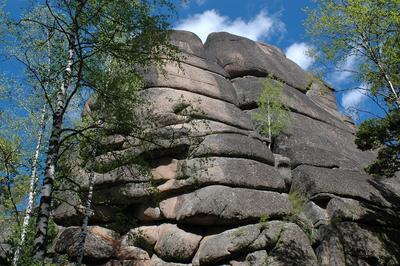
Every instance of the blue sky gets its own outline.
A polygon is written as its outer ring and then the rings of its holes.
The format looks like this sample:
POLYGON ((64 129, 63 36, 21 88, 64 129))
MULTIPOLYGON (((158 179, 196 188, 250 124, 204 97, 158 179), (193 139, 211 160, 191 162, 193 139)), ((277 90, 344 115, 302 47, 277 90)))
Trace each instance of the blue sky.
MULTIPOLYGON (((196 33, 204 42, 209 33, 216 31, 226 31, 277 46, 285 52, 287 57, 293 60, 305 70, 309 70, 317 64, 313 59, 307 56, 306 52, 312 45, 305 32, 303 24, 306 17, 304 7, 315 7, 315 2, 306 0, 253 0, 249 1, 235 0, 188 0, 184 2, 180 0, 173 0, 177 7, 178 18, 173 23, 173 28, 189 30, 196 33)), ((346 108, 355 108, 382 115, 382 111, 361 91, 348 89, 356 87, 366 87, 365 85, 354 83, 349 72, 330 72, 323 78, 337 90, 337 102, 340 111, 345 112, 346 108)), ((18 16, 20 10, 26 7, 28 0, 13 0, 8 2, 6 8, 11 14, 18 16)), ((19 74, 21 70, 16 64, 0 63, 0 71, 19 74)), ((357 63, 357 57, 351 57, 338 68, 353 69, 357 63)), ((358 123, 370 117, 368 113, 360 112, 358 116, 353 117, 358 123)))

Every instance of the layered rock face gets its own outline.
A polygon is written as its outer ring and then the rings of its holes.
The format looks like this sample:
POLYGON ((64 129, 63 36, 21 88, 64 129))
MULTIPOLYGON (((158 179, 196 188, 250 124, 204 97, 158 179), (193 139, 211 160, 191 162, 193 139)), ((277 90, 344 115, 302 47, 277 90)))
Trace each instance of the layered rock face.
MULTIPOLYGON (((146 85, 142 92, 143 97, 153 104, 143 112, 145 119, 155 121, 150 131, 151 139, 137 139, 120 134, 110 135, 103 143, 103 148, 96 158, 96 179, 93 203, 94 213, 85 246, 84 262, 89 265, 304 265, 400 265, 400 232, 399 227, 400 179, 377 180, 361 171, 374 158, 374 154, 358 151, 354 144, 354 127, 348 119, 337 112, 335 99, 332 89, 293 63, 278 48, 226 33, 212 33, 204 44, 191 32, 177 31, 172 34, 172 42, 182 50, 183 61, 180 65, 166 64, 164 71, 153 68, 144 73, 146 85), (284 83, 282 101, 291 110, 289 127, 274 141, 271 151, 268 146, 270 140, 259 134, 251 118, 265 78, 270 75, 284 83), (144 167, 137 158, 149 165, 144 167)), ((72 262, 76 258, 82 213, 81 198, 71 190, 62 194, 64 199, 54 211, 54 218, 61 228, 54 245, 55 262, 65 253, 72 262)), ((78 166, 72 177, 81 188, 87 188, 89 174, 78 166)))

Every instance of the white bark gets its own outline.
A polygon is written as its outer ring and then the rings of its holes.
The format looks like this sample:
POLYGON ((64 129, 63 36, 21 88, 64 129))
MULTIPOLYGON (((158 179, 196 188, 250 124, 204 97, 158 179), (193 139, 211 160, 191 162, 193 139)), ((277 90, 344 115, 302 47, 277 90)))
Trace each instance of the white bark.
POLYGON ((64 113, 66 108, 65 103, 66 103, 67 91, 71 83, 72 73, 72 68, 74 56, 75 36, 71 35, 69 41, 68 58, 65 70, 64 79, 57 95, 57 102, 53 119, 52 129, 47 154, 45 174, 42 189, 36 228, 37 228, 34 242, 32 255, 34 260, 44 261, 46 251, 48 222, 50 217, 51 203, 51 196, 53 188, 53 184, 55 179, 55 171, 59 153, 62 126, 64 113))
POLYGON ((26 209, 21 231, 20 240, 14 254, 12 265, 17 266, 19 259, 21 250, 25 242, 27 231, 32 213, 33 206, 35 197, 35 191, 38 179, 37 176, 37 168, 43 136, 45 132, 46 122, 46 103, 43 107, 42 112, 40 123, 40 130, 37 141, 35 152, 32 163, 32 170, 30 178, 30 183, 28 200, 28 204, 26 209))
MULTIPOLYGON (((94 162, 91 163, 89 178, 89 184, 88 193, 85 206, 84 213, 83 224, 82 222, 81 232, 79 236, 78 253, 77 266, 81 266, 84 254, 84 247, 88 229, 88 224, 90 216, 92 216, 93 212, 91 209, 91 205, 93 194, 94 186, 96 179, 96 177, 94 173, 94 162)), ((92 160, 94 160, 96 153, 96 146, 99 141, 99 132, 97 129, 97 134, 96 141, 92 150, 92 160)))

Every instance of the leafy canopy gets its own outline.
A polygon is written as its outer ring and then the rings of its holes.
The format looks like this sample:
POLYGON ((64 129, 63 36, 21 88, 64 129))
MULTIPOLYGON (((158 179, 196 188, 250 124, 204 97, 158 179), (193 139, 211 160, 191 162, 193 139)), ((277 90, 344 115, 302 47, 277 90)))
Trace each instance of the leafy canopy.
POLYGON ((362 150, 378 150, 378 154, 376 160, 370 165, 366 169, 367 172, 377 176, 389 177, 394 175, 396 171, 400 171, 400 110, 394 109, 384 119, 370 119, 362 123, 358 130, 355 141, 357 146, 362 150))
POLYGON ((358 67, 354 69, 340 69, 352 73, 356 80, 369 85, 372 94, 383 96, 389 105, 395 104, 399 97, 400 87, 400 5, 400 0, 320 0, 316 9, 307 9, 308 17, 306 21, 307 32, 312 37, 312 42, 315 47, 314 56, 318 57, 320 61, 329 64, 344 65, 345 60, 352 56, 356 58, 358 67))

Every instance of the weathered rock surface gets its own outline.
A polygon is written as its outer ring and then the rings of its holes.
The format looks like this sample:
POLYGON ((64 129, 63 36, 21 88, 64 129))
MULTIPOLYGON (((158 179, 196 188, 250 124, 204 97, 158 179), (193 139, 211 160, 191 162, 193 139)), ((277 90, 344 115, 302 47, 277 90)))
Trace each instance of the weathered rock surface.
POLYGON ((305 91, 311 82, 311 75, 303 71, 298 65, 287 59, 281 51, 275 47, 252 41, 246 38, 223 32, 221 33, 213 33, 209 35, 205 44, 206 50, 215 57, 220 65, 224 67, 225 71, 229 74, 230 78, 242 77, 248 75, 266 77, 269 73, 297 88, 305 91))
POLYGON ((176 124, 189 121, 189 118, 200 118, 212 120, 220 122, 243 129, 252 129, 252 124, 249 117, 233 104, 225 101, 219 100, 198 94, 190 92, 168 88, 148 88, 143 93, 143 97, 152 100, 152 106, 150 112, 150 116, 156 117, 161 124, 166 125, 176 124))
POLYGON ((192 66, 184 63, 179 64, 181 65, 172 64, 168 64, 161 70, 154 70, 147 72, 144 76, 146 87, 166 87, 173 88, 180 90, 188 91, 229 102, 235 104, 237 103, 237 99, 235 91, 233 88, 231 83, 222 76, 192 66))
POLYGON ((320 245, 316 249, 319 259, 320 265, 399 265, 399 244, 398 239, 400 231, 395 229, 383 228, 375 228, 351 222, 337 223, 339 224, 324 226, 321 230, 322 240, 320 245))
POLYGON ((283 217, 291 212, 291 206, 287 194, 283 194, 275 192, 255 190, 242 188, 232 188, 218 185, 214 185, 199 189, 194 192, 170 198, 160 202, 160 210, 167 219, 175 219, 179 221, 183 221, 189 223, 201 224, 228 223, 250 220, 256 220, 263 215, 267 215, 271 217, 283 217))
MULTIPOLYGON (((147 266, 224 265, 237 266, 294 265, 400 265, 400 176, 379 180, 364 173, 362 169, 374 159, 375 153, 358 151, 354 143, 355 127, 351 120, 338 112, 333 89, 289 60, 280 49, 227 33, 212 33, 204 45, 195 34, 184 31, 174 31, 169 39, 183 52, 179 65, 168 61, 164 69, 152 67, 142 71, 145 83, 142 92, 143 104, 135 110, 139 113, 137 125, 142 130, 129 135, 123 130, 110 131, 109 135, 102 136, 95 159, 93 211, 84 253, 84 263, 95 266, 147 266), (290 124, 279 136, 269 139, 258 132, 258 124, 251 120, 251 114, 257 110, 257 100, 262 89, 261 83, 269 76, 283 83, 282 101, 290 110, 290 124)), ((90 172, 78 153, 71 157, 73 167, 69 183, 66 179, 57 193, 53 217, 56 223, 65 227, 55 240, 54 262, 65 253, 72 262, 76 259, 78 242, 90 172)), ((84 115, 89 115, 98 108, 94 96, 86 103, 84 115)), ((6 259, 0 249, 0 264, 6 259)), ((0 239, 0 246, 6 248, 4 239, 0 239)))
POLYGON ((380 205, 386 207, 390 207, 392 204, 385 199, 377 188, 372 185, 374 181, 372 177, 359 171, 344 170, 338 169, 330 169, 303 165, 296 168, 293 172, 293 178, 292 189, 300 191, 303 195, 307 195, 310 199, 317 199, 320 197, 334 196, 334 195, 347 198, 351 198, 363 201, 380 205))
POLYGON ((294 88, 286 84, 282 84, 270 79, 247 76, 248 77, 234 79, 233 82, 238 97, 239 105, 242 108, 256 107, 257 101, 262 91, 264 82, 268 82, 276 85, 277 86, 282 86, 282 91, 281 100, 284 105, 291 110, 304 115, 340 128, 349 131, 352 129, 348 126, 342 123, 340 119, 319 106, 305 94, 294 88))
MULTIPOLYGON (((84 247, 84 254, 85 260, 92 261, 108 259, 114 257, 116 252, 118 241, 119 235, 115 232, 111 230, 97 226, 89 226, 84 247)), ((78 254, 79 235, 81 231, 80 227, 69 227, 62 232, 57 240, 55 250, 60 253, 65 253, 72 258, 76 258, 78 254)))
POLYGON ((177 177, 179 179, 174 181, 177 185, 184 186, 188 184, 192 186, 196 183, 203 186, 217 184, 238 187, 268 190, 284 191, 285 187, 285 181, 276 168, 260 162, 248 159, 223 157, 209 157, 205 158, 197 158, 184 161, 180 165, 180 171, 177 177))
POLYGON ((159 237, 154 249, 157 255, 162 258, 168 261, 176 261, 181 262, 190 261, 196 251, 200 241, 202 238, 201 236, 186 232, 180 229, 175 225, 164 224, 160 227, 159 232, 159 237))
POLYGON ((272 153, 264 143, 257 139, 250 137, 241 135, 233 134, 216 134, 207 136, 193 152, 192 157, 204 157, 215 156, 219 155, 225 157, 234 157, 251 159, 255 160, 272 165, 274 165, 274 158, 272 153))
POLYGON ((300 114, 292 112, 290 126, 276 139, 276 148, 275 153, 283 154, 291 159, 292 167, 303 164, 325 167, 339 167, 345 169, 360 170, 371 162, 374 157, 371 153, 359 151, 354 144, 355 137, 349 132, 340 129, 323 122, 318 121, 300 114))
POLYGON ((311 246, 310 241, 304 232, 299 228, 301 227, 291 223, 289 223, 284 225, 278 241, 275 247, 270 254, 269 262, 273 265, 302 265, 307 266, 318 265, 317 258, 311 246))
POLYGON ((236 255, 244 251, 254 251, 258 249, 270 249, 274 247, 279 238, 283 226, 283 222, 271 222, 264 224, 254 224, 226 231, 222 233, 205 237, 201 242, 199 248, 193 261, 193 265, 214 265, 218 262, 228 258, 232 258, 236 255))

